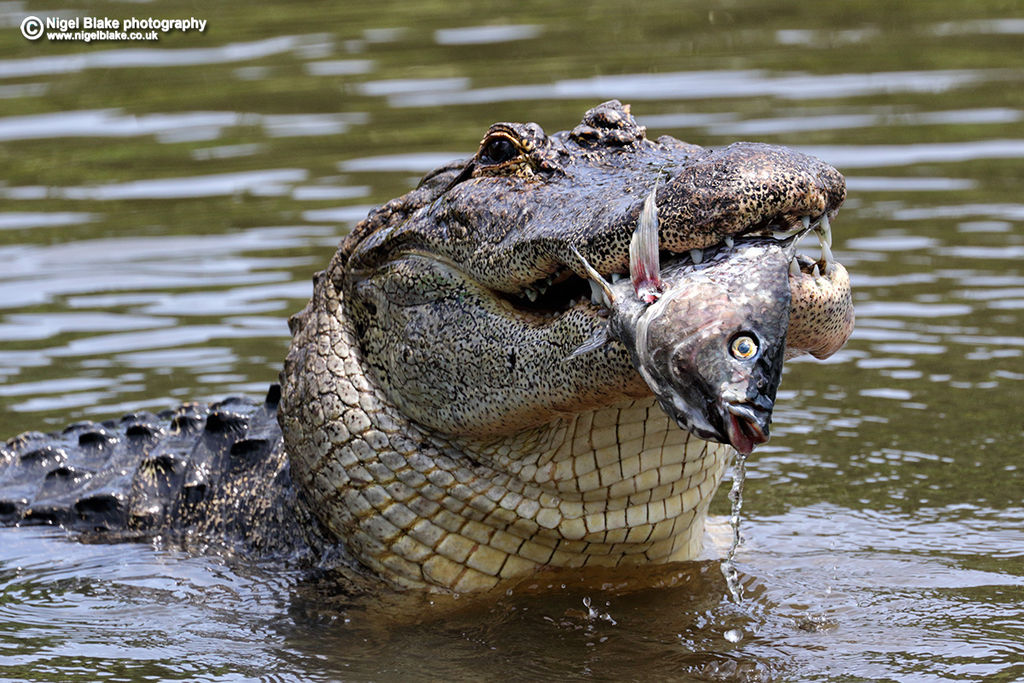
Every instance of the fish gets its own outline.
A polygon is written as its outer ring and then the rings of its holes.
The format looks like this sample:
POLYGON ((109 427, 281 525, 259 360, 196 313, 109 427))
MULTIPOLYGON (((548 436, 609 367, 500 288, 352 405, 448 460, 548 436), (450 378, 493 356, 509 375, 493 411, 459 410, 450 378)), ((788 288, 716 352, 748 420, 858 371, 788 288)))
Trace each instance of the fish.
POLYGON ((663 410, 681 427, 702 438, 728 444, 744 455, 769 439, 771 418, 784 363, 791 301, 789 266, 795 255, 796 239, 779 240, 771 236, 736 237, 733 243, 686 257, 675 257, 663 267, 659 262, 656 206, 653 189, 644 204, 630 247, 630 277, 609 282, 593 268, 579 252, 575 253, 590 281, 594 295, 609 311, 607 319, 570 357, 585 354, 616 340, 627 348, 634 366, 657 398, 663 410))

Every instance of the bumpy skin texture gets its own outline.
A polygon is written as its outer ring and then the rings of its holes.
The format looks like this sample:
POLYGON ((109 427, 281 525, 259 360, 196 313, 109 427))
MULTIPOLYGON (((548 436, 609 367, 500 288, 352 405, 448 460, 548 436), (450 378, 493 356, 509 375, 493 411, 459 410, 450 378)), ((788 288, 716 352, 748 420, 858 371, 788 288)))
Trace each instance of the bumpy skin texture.
MULTIPOLYGON (((742 142, 713 152, 666 137, 651 142, 626 108, 613 100, 589 111, 574 130, 546 136, 537 124, 495 124, 475 157, 429 173, 418 188, 372 212, 343 243, 315 284, 312 300, 291 322, 294 339, 283 369, 280 407, 273 390, 263 405, 185 406, 163 417, 130 416, 121 422, 75 426, 62 435, 23 434, 0 448, 0 523, 60 523, 69 527, 209 539, 238 550, 317 557, 342 547, 378 578, 398 586, 475 591, 544 566, 618 565, 691 559, 699 552, 706 509, 732 452, 722 444, 704 442, 677 427, 658 407, 623 346, 613 343, 585 357, 566 359, 604 319, 592 303, 574 247, 604 275, 628 270, 628 244, 645 195, 656 185, 662 251, 683 252, 755 230, 790 227, 804 217, 832 216, 846 195, 842 175, 821 161, 781 148, 742 142)), ((824 288, 803 313, 801 351, 815 348, 814 324, 830 329, 849 312, 840 287, 824 288)), ((801 305, 810 273, 791 275, 794 311, 801 305)))
MULTIPOLYGON (((602 321, 599 309, 572 287, 585 273, 573 247, 602 274, 627 273, 629 242, 645 196, 656 183, 661 250, 680 252, 721 242, 726 236, 797 225, 802 216, 833 215, 846 194, 842 176, 821 161, 781 148, 743 142, 714 152, 667 138, 651 141, 618 101, 592 109, 573 131, 546 136, 536 124, 495 124, 484 138, 477 156, 431 173, 415 191, 384 206, 357 227, 316 281, 313 301, 292 320, 294 339, 282 376, 282 424, 296 479, 328 532, 346 539, 362 562, 399 584, 466 590, 484 588, 542 565, 611 565, 691 559, 699 552, 703 517, 732 451, 681 432, 659 409, 621 344, 609 344, 599 353, 568 359, 602 321)), ((804 272, 791 279, 793 290, 803 292, 804 272)))
POLYGON ((297 503, 276 417, 279 390, 275 385, 262 403, 234 397, 211 405, 189 403, 159 414, 135 413, 101 423, 83 422, 71 425, 58 433, 26 432, 0 446, 0 524, 54 524, 81 531, 100 533, 108 540, 141 538, 164 534, 192 545, 265 556, 311 556, 307 538, 321 545, 316 524, 297 503))
POLYGON ((820 264, 820 270, 826 271, 817 277, 806 273, 816 264, 804 262, 800 276, 790 278, 792 300, 789 328, 787 335, 787 358, 807 352, 819 359, 826 359, 840 349, 852 334, 855 318, 849 274, 841 264, 835 262, 826 268, 826 264, 820 264))

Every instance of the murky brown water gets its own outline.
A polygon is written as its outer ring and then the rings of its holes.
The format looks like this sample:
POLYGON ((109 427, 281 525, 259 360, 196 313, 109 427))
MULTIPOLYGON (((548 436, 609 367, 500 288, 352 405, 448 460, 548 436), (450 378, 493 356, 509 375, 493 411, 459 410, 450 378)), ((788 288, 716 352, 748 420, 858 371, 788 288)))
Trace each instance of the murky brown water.
MULTIPOLYGON (((791 145, 830 161, 848 175, 850 198, 835 224, 835 253, 853 275, 859 325, 848 347, 827 362, 794 362, 786 369, 771 442, 748 461, 740 567, 746 601, 732 604, 715 562, 659 570, 660 588, 624 577, 545 576, 484 600, 360 597, 322 579, 141 545, 82 545, 52 529, 0 530, 0 678, 20 680, 244 679, 730 679, 927 681, 1024 679, 1024 477, 1021 469, 1024 281, 1024 8, 1018 2, 820 3, 749 1, 718 7, 693 2, 597 2, 584 5, 533 3, 220 3, 208 10, 184 3, 92 3, 61 10, 65 15, 199 17, 210 21, 205 34, 168 35, 158 44, 30 43, 17 30, 22 18, 50 6, 0 2, 0 436, 232 393, 259 395, 274 378, 287 345, 286 317, 309 297, 311 272, 325 264, 340 236, 373 205, 400 194, 435 163, 469 154, 494 120, 535 120, 551 131, 572 126, 586 108, 612 96, 629 102, 648 129, 710 146, 747 138, 791 145)), ((709 554, 721 558, 728 541, 725 487, 709 554)))

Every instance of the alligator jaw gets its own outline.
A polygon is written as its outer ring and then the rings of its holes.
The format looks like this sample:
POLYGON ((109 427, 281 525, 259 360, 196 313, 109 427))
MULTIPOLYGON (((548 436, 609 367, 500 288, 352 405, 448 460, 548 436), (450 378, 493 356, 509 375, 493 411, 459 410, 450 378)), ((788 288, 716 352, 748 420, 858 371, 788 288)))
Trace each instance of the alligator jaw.
MULTIPOLYGON (((788 244, 817 226, 826 244, 831 220, 845 196, 845 183, 836 169, 788 149, 745 143, 710 151, 666 137, 653 141, 618 101, 596 106, 574 130, 548 136, 535 124, 498 124, 487 132, 474 159, 439 168, 410 193, 387 204, 354 229, 314 288, 313 300, 293 324, 293 342, 284 373, 281 420, 296 479, 319 520, 374 571, 402 585, 464 590, 484 588, 543 566, 626 565, 693 559, 699 551, 704 514, 734 448, 698 439, 661 410, 624 344, 605 344, 600 352, 565 361, 604 322, 602 305, 596 305, 581 260, 591 263, 602 280, 628 276, 630 239, 652 187, 656 189, 661 264, 680 258, 700 266, 713 260, 708 250, 738 249, 748 236, 783 231, 788 244)), ((727 411, 740 450, 767 435, 756 418, 727 411)), ((789 284, 801 288, 815 279, 799 259, 789 284)), ((831 282, 842 272, 825 251, 819 279, 831 282)), ((805 317, 812 332, 820 317, 805 317)))
MULTIPOLYGON (((572 307, 584 310, 589 306, 597 307, 596 314, 600 317, 602 309, 608 308, 607 294, 597 284, 596 274, 602 280, 613 283, 622 278, 631 276, 629 260, 603 272, 595 269, 583 255, 573 247, 573 259, 555 266, 550 274, 525 286, 517 294, 509 296, 495 290, 494 295, 505 299, 521 312, 548 320, 572 307)), ((704 248, 694 248, 681 251, 663 250, 666 262, 700 265, 705 259, 706 253, 725 249, 734 250, 748 237, 770 236, 782 243, 794 245, 813 232, 822 254, 816 262, 795 251, 790 266, 790 275, 795 279, 808 275, 818 279, 831 274, 837 264, 831 251, 832 237, 831 222, 839 211, 835 210, 815 217, 804 215, 786 229, 769 229, 753 227, 722 238, 720 242, 704 248)))

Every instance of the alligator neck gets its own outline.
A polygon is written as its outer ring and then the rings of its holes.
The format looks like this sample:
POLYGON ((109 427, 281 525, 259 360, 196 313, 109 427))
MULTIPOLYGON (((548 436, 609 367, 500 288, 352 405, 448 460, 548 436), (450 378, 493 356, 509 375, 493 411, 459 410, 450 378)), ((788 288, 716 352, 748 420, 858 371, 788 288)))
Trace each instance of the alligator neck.
POLYGON ((464 591, 490 588, 501 580, 530 573, 539 566, 627 565, 692 559, 700 553, 704 515, 732 451, 725 445, 705 442, 676 427, 652 399, 629 400, 598 410, 569 415, 542 426, 491 439, 460 439, 442 436, 408 420, 363 370, 364 364, 351 326, 345 322, 340 297, 322 277, 310 305, 293 320, 293 344, 282 375, 281 422, 295 480, 324 526, 364 564, 395 585, 464 591))

